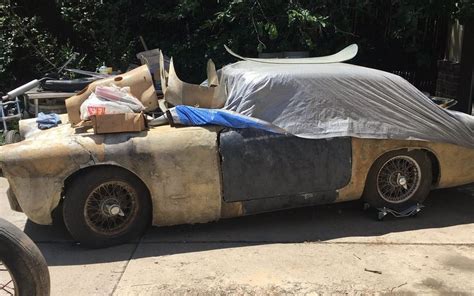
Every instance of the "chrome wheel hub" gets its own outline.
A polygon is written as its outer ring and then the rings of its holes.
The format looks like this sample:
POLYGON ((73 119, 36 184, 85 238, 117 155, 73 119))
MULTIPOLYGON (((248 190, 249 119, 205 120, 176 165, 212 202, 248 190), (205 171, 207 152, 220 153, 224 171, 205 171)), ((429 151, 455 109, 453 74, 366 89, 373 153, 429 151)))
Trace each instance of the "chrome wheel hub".
POLYGON ((408 189, 407 184, 407 180, 405 176, 400 175, 400 173, 398 173, 397 179, 397 183, 405 189, 408 189))
POLYGON ((101 207, 103 215, 110 217, 116 216, 118 215, 123 217, 125 215, 121 208, 119 203, 117 200, 113 199, 108 199, 102 203, 101 207))

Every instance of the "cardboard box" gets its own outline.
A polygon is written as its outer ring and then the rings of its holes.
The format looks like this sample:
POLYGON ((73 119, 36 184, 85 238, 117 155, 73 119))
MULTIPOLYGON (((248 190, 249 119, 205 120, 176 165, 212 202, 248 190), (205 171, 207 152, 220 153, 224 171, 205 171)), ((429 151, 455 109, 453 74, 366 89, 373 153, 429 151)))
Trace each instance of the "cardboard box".
POLYGON ((146 129, 146 121, 143 113, 126 113, 124 114, 110 114, 91 116, 91 119, 95 135, 96 134, 116 133, 127 132, 138 132, 142 131, 146 129))

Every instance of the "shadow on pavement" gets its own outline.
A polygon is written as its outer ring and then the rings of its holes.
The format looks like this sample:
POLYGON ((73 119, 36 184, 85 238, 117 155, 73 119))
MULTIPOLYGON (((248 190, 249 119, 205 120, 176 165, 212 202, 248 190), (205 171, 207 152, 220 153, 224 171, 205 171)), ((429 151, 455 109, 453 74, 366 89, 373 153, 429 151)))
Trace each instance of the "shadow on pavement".
MULTIPOLYGON (((148 252, 140 252, 139 257, 158 256, 243 246, 276 243, 318 242, 341 238, 378 236, 386 234, 413 230, 444 227, 474 223, 474 216, 472 212, 474 205, 474 183, 466 187, 433 191, 425 203, 426 208, 416 217, 398 219, 389 217, 382 221, 376 221, 375 216, 363 211, 360 201, 297 209, 237 218, 221 220, 213 223, 167 227, 151 227, 140 241, 140 245, 154 244, 157 248, 147 248, 148 252)), ((125 245, 99 250, 88 250, 74 243, 63 227, 40 226, 28 221, 25 227, 25 232, 38 243, 50 265, 72 265, 111 262, 130 259, 137 247, 138 240, 125 245)))

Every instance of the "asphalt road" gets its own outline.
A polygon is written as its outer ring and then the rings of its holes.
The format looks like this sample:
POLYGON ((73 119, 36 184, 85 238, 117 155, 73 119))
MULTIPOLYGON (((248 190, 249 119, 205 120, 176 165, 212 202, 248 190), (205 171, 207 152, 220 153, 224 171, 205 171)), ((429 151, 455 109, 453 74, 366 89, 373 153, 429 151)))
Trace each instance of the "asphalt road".
POLYGON ((75 243, 62 227, 40 226, 26 220, 25 215, 10 211, 6 197, 7 181, 0 177, 0 216, 14 223, 26 232, 39 246, 46 258, 50 269, 52 284, 52 295, 159 295, 180 294, 195 295, 220 294, 255 295, 336 293, 365 294, 436 294, 474 295, 474 184, 461 188, 434 191, 425 203, 426 207, 417 217, 400 219, 389 218, 381 222, 375 220, 373 215, 362 211, 359 203, 355 202, 285 211, 220 221, 213 223, 149 229, 140 240, 112 248, 96 250, 85 249, 75 243))

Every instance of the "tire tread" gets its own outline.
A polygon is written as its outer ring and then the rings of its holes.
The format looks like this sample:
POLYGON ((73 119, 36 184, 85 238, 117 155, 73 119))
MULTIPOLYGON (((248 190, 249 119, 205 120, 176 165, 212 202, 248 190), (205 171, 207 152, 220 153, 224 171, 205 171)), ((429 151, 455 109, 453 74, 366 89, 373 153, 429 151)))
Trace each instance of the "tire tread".
POLYGON ((19 296, 28 295, 34 295, 41 296, 50 294, 50 278, 47 264, 41 252, 30 238, 14 225, 0 218, 0 259, 9 269, 18 285, 19 296))
POLYGON ((146 228, 151 222, 151 203, 148 191, 139 179, 133 174, 123 169, 105 166, 95 168, 77 176, 70 183, 66 189, 66 194, 63 205, 63 213, 64 223, 66 227, 75 240, 79 241, 83 245, 93 248, 99 248, 111 246, 127 242, 143 233, 146 228), (88 227, 85 221, 83 210, 85 201, 90 191, 98 185, 111 180, 119 180, 129 183, 137 192, 140 205, 135 223, 120 235, 108 237, 98 234, 88 227))
POLYGON ((378 208, 385 207, 400 211, 404 210, 413 205, 424 201, 430 192, 433 175, 431 161, 427 153, 421 150, 411 150, 403 149, 388 152, 379 157, 373 164, 369 171, 366 182, 362 199, 373 207, 378 208), (412 157, 418 164, 420 166, 422 178, 419 187, 414 195, 407 201, 400 203, 391 203, 386 201, 380 197, 377 188, 377 173, 385 162, 391 158, 400 155, 404 155, 412 157))

